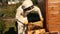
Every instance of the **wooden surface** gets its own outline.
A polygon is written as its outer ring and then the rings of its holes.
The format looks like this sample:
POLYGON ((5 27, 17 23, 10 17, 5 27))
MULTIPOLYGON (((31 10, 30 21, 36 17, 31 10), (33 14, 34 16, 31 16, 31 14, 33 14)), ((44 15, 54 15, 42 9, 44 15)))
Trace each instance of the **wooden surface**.
POLYGON ((59 34, 60 34, 60 4, 60 0, 48 0, 48 8, 46 12, 47 13, 46 16, 47 14, 46 18, 46 22, 48 23, 46 23, 48 31, 49 30, 50 31, 54 31, 59 32, 59 34))

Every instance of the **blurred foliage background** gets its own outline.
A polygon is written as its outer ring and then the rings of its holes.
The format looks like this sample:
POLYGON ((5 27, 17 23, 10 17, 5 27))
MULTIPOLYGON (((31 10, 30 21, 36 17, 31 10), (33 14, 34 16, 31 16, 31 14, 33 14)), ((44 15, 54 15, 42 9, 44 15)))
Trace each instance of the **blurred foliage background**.
POLYGON ((16 27, 15 22, 17 22, 13 19, 15 19, 16 10, 18 7, 18 5, 19 7, 21 3, 17 3, 19 4, 14 4, 1 7, 0 8, 0 34, 3 34, 7 31, 12 27, 14 28, 14 31, 16 31, 16 27))
MULTIPOLYGON (((9 4, 3 3, 3 5, 2 6, 0 6, 0 34, 4 34, 5 32, 8 31, 10 27, 14 27, 14 29, 15 31, 18 31, 16 30, 16 25, 15 24, 16 24, 16 21, 14 20, 15 19, 16 10, 18 8, 18 6, 20 6, 22 4, 22 2, 20 2, 16 4, 7 5, 9 4)), ((34 5, 38 6, 41 10, 43 15, 45 10, 44 10, 44 6, 46 5, 44 4, 44 0, 43 1, 40 1, 40 2, 36 0, 32 0, 33 1, 34 5)), ((44 15, 43 16, 44 16, 44 15)))
POLYGON ((3 32, 5 28, 5 24, 3 20, 1 18, 0 20, 0 34, 3 34, 3 32))

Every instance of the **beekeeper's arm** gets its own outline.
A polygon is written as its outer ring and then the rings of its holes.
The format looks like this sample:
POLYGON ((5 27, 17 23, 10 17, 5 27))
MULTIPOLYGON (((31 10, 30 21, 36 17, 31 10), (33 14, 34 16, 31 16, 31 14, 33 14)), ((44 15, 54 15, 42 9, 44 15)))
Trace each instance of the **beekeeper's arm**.
POLYGON ((21 17, 23 16, 20 15, 22 12, 21 6, 17 8, 16 13, 16 20, 17 20, 21 21, 21 17))
POLYGON ((35 5, 35 11, 38 11, 38 13, 40 17, 41 21, 43 21, 43 16, 42 18, 41 10, 37 7, 35 5))
POLYGON ((37 10, 41 20, 42 22, 44 20, 41 13, 41 10, 38 8, 37 10))
MULTIPOLYGON (((16 20, 20 21, 25 24, 27 24, 27 22, 24 22, 23 17, 21 14, 22 14, 23 10, 21 7, 21 5, 17 10, 16 16, 16 20)), ((28 18, 26 17, 25 17, 26 19, 28 18)))

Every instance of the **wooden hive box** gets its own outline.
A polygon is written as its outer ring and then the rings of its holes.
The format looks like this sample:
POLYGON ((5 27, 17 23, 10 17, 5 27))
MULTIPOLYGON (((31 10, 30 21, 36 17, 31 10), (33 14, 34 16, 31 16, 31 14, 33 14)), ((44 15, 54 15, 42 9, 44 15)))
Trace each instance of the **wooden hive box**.
POLYGON ((46 12, 46 23, 48 31, 51 31, 49 32, 54 31, 59 32, 59 34, 60 34, 60 0, 48 0, 48 7, 47 5, 48 8, 46 12))

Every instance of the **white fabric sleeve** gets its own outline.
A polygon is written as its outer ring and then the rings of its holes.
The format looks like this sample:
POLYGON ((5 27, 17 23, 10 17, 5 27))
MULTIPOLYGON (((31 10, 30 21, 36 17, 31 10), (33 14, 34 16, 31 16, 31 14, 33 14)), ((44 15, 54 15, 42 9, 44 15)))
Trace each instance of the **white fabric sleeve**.
POLYGON ((40 17, 41 21, 43 21, 43 17, 42 16, 41 11, 38 7, 38 13, 40 17))
POLYGON ((21 21, 19 22, 25 23, 25 20, 27 23, 27 20, 28 22, 27 17, 23 17, 23 15, 21 15, 23 12, 23 8, 22 10, 21 5, 17 10, 16 16, 16 20, 21 21))
POLYGON ((17 10, 16 15, 16 20, 22 21, 22 15, 21 14, 23 11, 21 7, 21 6, 18 8, 17 8, 16 12, 17 10))
POLYGON ((35 10, 39 12, 38 13, 40 17, 41 21, 43 21, 43 17, 42 16, 41 11, 38 7, 34 6, 36 7, 35 10))

